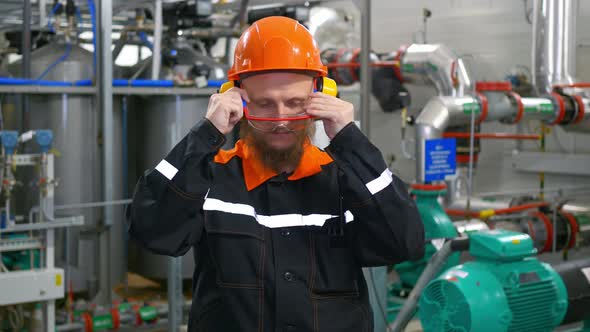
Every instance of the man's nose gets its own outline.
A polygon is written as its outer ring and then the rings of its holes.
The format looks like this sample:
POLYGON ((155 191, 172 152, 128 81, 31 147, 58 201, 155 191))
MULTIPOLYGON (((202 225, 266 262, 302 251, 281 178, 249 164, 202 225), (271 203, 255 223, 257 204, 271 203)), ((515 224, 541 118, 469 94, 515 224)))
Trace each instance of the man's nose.
POLYGON ((290 112, 288 108, 283 104, 282 103, 278 105, 277 109, 277 113, 279 118, 285 118, 289 116, 290 112))
POLYGON ((288 125, 289 121, 284 119, 287 118, 288 118, 289 114, 290 114, 288 108, 286 107, 282 104, 279 104, 277 108, 277 118, 280 120, 276 121, 277 126, 278 125, 284 125, 284 126, 288 125))

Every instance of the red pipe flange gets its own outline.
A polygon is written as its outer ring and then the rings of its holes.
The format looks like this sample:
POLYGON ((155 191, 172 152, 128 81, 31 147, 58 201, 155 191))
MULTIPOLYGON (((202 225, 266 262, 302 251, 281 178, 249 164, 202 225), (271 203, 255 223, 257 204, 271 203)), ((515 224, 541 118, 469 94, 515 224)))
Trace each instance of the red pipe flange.
POLYGON ((407 45, 401 45, 397 51, 397 53, 395 57, 394 56, 394 61, 398 61, 399 65, 399 66, 394 67, 394 70, 400 82, 401 83, 405 82, 404 81, 401 68, 402 66, 402 59, 407 49, 407 45))
POLYGON ((568 219, 570 226, 571 233, 570 240, 567 246, 568 249, 573 247, 575 245, 576 241, 576 237, 579 230, 577 222, 575 218, 572 214, 569 213, 564 211, 560 211, 562 215, 568 219))
POLYGON ((539 253, 547 252, 551 249, 553 240, 553 228, 551 222, 546 215, 540 212, 536 211, 530 213, 530 215, 534 216, 540 219, 544 224, 547 230, 547 235, 546 240, 543 247, 539 253))
POLYGON ((553 122, 549 123, 549 125, 554 125, 558 124, 564 119, 566 111, 565 110, 565 103, 562 96, 557 93, 553 92, 552 91, 551 96, 557 100, 557 101, 559 109, 559 113, 557 117, 553 122))
POLYGON ((573 95, 573 97, 576 101, 578 105, 578 113, 575 120, 571 123, 575 124, 579 123, 582 121, 583 121, 585 114, 585 105, 583 100, 581 96, 577 95, 573 95))
POLYGON ((477 92, 476 94, 479 99, 480 99, 481 109, 481 114, 477 121, 476 120, 476 124, 479 124, 483 122, 487 118, 488 114, 488 101, 486 96, 481 93, 477 92))
POLYGON ((507 95, 511 97, 516 101, 517 105, 517 114, 514 120, 511 124, 516 124, 521 121, 522 118, 524 114, 524 104, 523 104, 521 96, 515 92, 511 91, 507 91, 507 95))

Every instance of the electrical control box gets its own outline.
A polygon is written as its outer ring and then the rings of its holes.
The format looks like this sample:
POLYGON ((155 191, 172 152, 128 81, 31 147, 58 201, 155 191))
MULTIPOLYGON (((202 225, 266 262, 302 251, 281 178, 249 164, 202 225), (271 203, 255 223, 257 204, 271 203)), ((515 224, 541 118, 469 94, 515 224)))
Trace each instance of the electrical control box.
POLYGON ((59 268, 51 268, 47 269, 41 269, 0 273, 0 306, 59 299, 64 297, 64 270, 59 268))

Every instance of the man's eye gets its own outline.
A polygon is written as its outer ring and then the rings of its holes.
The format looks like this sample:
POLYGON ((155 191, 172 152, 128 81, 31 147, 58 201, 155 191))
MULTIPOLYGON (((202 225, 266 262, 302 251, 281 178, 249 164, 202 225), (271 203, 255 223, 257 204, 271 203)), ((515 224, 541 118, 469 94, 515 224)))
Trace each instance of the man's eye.
POLYGON ((303 106, 304 102, 298 101, 293 101, 295 102, 291 102, 287 104, 287 106, 292 107, 299 107, 303 106))

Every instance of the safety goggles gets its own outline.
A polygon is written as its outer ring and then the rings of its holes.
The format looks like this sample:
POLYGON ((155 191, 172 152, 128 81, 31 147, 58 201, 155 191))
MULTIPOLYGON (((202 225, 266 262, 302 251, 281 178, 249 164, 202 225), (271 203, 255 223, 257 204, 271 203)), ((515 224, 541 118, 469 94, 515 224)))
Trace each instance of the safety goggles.
POLYGON ((282 114, 278 114, 273 110, 260 109, 256 107, 250 108, 244 100, 243 103, 244 117, 253 128, 263 132, 288 131, 297 131, 305 129, 308 123, 307 119, 312 119, 314 117, 304 112, 303 107, 299 110, 295 109, 292 113, 282 114))

